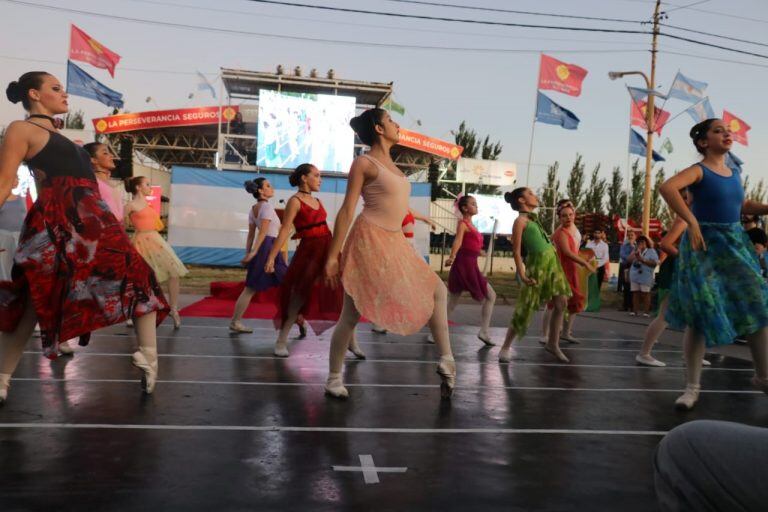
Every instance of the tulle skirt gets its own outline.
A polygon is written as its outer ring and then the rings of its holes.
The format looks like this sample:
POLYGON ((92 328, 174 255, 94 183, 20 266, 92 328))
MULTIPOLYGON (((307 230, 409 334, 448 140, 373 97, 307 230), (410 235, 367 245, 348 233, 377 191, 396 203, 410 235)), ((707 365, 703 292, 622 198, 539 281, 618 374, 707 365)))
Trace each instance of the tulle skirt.
POLYGON ((558 296, 572 297, 572 291, 555 250, 553 246, 542 252, 528 255, 525 262, 527 277, 535 280, 536 284, 532 286, 523 285, 519 293, 512 319, 510 323, 518 337, 523 337, 526 333, 534 314, 546 303, 558 296))
POLYGON ((435 290, 441 280, 430 268, 424 259, 418 255, 401 231, 388 231, 369 222, 363 215, 359 215, 349 233, 342 255, 342 279, 346 293, 353 297, 356 308, 364 317, 378 326, 395 334, 406 335, 414 333, 426 324, 433 314, 435 290))
POLYGON ((701 223, 700 227, 707 247, 707 251, 693 251, 686 231, 681 240, 674 275, 670 289, 668 310, 665 318, 673 328, 691 327, 703 335, 708 346, 730 344, 737 336, 751 334, 768 325, 768 286, 762 277, 757 256, 747 235, 739 223, 701 223))
POLYGON ((463 250, 459 250, 449 272, 448 285, 448 289, 451 294, 459 294, 464 291, 468 291, 473 299, 480 302, 487 298, 488 288, 488 284, 486 279, 480 270, 478 264, 479 253, 472 253, 463 250))
POLYGON ((135 233, 132 238, 132 242, 137 251, 145 260, 153 270, 157 279, 161 283, 166 281, 172 277, 184 277, 189 271, 182 263, 166 240, 156 231, 141 231, 135 233))
MULTIPOLYGON (((292 300, 299 300, 302 304, 299 313, 310 325, 316 334, 321 334, 338 321, 343 303, 344 290, 340 287, 333 289, 326 285, 324 279, 324 267, 333 237, 329 233, 327 236, 315 237, 301 239, 298 247, 291 260, 280 288, 277 314, 274 318, 274 325, 278 330, 285 323, 290 305, 292 300)), ((278 260, 283 257, 278 255, 278 260)))
POLYGON ((255 291, 263 291, 280 285, 284 279, 288 268, 282 253, 279 253, 275 259, 275 269, 274 273, 266 273, 264 270, 269 253, 273 247, 276 237, 266 236, 253 259, 248 263, 245 286, 255 291))

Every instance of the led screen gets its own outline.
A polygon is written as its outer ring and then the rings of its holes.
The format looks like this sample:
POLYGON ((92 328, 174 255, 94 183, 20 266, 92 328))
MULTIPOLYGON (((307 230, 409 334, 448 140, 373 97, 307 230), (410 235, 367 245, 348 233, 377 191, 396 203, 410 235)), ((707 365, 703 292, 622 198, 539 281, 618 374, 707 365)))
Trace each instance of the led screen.
POLYGON ((518 212, 514 211, 502 196, 494 195, 486 195, 472 194, 476 199, 478 207, 478 214, 473 217, 473 222, 480 232, 487 234, 492 233, 494 220, 498 218, 497 234, 507 235, 512 233, 512 226, 518 215, 518 212))
POLYGON ((353 158, 354 135, 348 123, 355 114, 355 97, 311 94, 289 94, 266 90, 260 90, 259 97, 257 165, 265 167, 280 168, 294 168, 303 163, 311 163, 322 171, 348 172, 353 158))

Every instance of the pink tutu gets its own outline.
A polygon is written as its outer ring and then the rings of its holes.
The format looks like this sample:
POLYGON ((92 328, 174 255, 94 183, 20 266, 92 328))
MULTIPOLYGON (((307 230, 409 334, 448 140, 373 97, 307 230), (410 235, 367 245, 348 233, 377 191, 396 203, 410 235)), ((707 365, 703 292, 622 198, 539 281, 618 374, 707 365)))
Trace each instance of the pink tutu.
POLYGON ((351 229, 342 254, 342 280, 345 291, 353 298, 356 308, 366 319, 393 333, 403 335, 413 334, 426 324, 433 314, 435 289, 440 280, 413 248, 401 231, 388 231, 369 222, 363 215, 359 215, 351 229))

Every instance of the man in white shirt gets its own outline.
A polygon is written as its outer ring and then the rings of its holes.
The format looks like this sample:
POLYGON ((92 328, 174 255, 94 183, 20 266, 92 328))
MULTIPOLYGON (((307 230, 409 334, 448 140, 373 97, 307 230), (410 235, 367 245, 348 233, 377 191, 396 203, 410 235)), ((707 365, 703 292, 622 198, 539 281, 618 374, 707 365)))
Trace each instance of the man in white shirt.
POLYGON ((605 241, 605 233, 601 230, 597 229, 593 233, 592 239, 586 244, 586 248, 591 249, 594 251, 597 262, 597 276, 599 289, 601 288, 605 277, 606 268, 605 266, 609 261, 609 249, 608 245, 605 241))

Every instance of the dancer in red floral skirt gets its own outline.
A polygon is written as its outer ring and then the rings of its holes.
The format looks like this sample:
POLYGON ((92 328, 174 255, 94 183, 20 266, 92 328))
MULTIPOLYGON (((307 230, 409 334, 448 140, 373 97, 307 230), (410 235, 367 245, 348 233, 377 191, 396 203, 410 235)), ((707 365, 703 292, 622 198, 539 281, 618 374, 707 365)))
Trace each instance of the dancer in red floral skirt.
POLYGON ((7 196, 18 166, 24 161, 33 171, 39 187, 39 197, 25 219, 15 257, 11 280, 0 284, 0 404, 7 398, 10 380, 36 322, 40 324, 44 355, 56 358, 58 343, 79 336, 81 345, 87 345, 90 331, 134 318, 140 350, 133 354, 133 364, 143 371, 142 385, 147 394, 153 391, 157 375, 156 325, 168 314, 169 308, 152 271, 132 246, 122 227, 100 196, 88 153, 55 130, 53 115, 67 112, 67 95, 59 81, 47 72, 30 72, 9 85, 6 92, 10 102, 21 102, 30 114, 28 120, 14 122, 7 129, 0 152, 0 206, 7 196))

